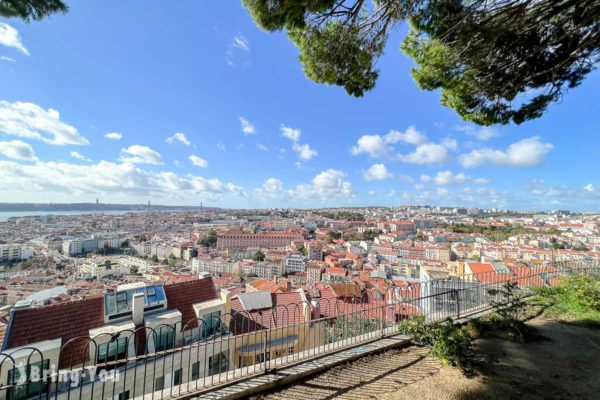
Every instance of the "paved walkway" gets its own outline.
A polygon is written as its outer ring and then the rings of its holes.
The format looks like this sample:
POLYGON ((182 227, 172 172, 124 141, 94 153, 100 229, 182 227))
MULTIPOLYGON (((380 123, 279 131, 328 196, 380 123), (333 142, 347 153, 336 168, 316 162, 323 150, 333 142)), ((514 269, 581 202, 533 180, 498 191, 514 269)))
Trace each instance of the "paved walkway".
POLYGON ((384 395, 395 392, 405 386, 422 380, 436 374, 441 367, 439 360, 428 356, 428 349, 413 346, 409 348, 391 350, 382 355, 374 355, 365 357, 351 363, 338 366, 305 381, 290 386, 274 393, 257 396, 254 400, 286 400, 293 399, 312 400, 345 399, 349 400, 378 398, 384 395))
POLYGON ((303 362, 297 365, 279 369, 276 373, 262 375, 221 388, 208 393, 191 397, 199 399, 229 399, 246 398, 252 395, 268 390, 280 387, 302 379, 312 375, 358 359, 366 355, 380 352, 405 346, 409 343, 408 337, 401 335, 396 335, 391 337, 378 340, 331 354, 312 360, 303 362))

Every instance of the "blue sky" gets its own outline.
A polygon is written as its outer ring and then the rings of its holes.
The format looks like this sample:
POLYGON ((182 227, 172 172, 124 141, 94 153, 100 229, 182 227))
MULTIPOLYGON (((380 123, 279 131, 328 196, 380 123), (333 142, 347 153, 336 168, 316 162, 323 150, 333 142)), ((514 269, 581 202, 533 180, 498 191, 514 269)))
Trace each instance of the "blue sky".
POLYGON ((315 84, 304 77, 296 49, 283 33, 269 34, 258 29, 238 1, 202 2, 154 2, 141 8, 138 2, 71 1, 69 14, 30 24, 13 19, 0 22, 0 202, 75 202, 100 200, 104 202, 146 202, 187 205, 200 204, 227 207, 303 207, 419 204, 527 209, 564 209, 600 211, 600 104, 600 73, 595 72, 550 109, 544 117, 518 126, 497 126, 484 129, 462 122, 453 111, 439 105, 439 93, 419 91, 410 76, 411 61, 398 50, 405 28, 401 26, 391 38, 378 66, 381 72, 377 87, 362 98, 349 97, 342 88, 315 84))

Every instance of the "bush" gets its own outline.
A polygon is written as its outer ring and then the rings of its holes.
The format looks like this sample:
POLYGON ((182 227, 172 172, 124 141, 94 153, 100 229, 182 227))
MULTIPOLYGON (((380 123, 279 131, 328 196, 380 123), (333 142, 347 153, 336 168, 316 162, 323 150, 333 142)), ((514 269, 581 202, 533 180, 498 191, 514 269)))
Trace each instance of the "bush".
POLYGON ((464 366, 470 349, 471 339, 465 328, 456 326, 451 320, 430 324, 426 324, 423 317, 415 317, 401 322, 399 326, 400 332, 410 336, 415 344, 430 346, 430 353, 441 360, 443 364, 448 364, 462 367, 464 366))
POLYGON ((538 299, 549 304, 545 312, 547 316, 563 320, 576 321, 600 325, 600 275, 585 276, 570 276, 562 279, 558 285, 554 287, 538 288, 536 292, 538 299))
POLYGON ((558 287, 560 293, 568 297, 571 302, 584 309, 586 308, 597 311, 600 311, 600 281, 598 277, 588 276, 573 276, 564 279, 558 287))

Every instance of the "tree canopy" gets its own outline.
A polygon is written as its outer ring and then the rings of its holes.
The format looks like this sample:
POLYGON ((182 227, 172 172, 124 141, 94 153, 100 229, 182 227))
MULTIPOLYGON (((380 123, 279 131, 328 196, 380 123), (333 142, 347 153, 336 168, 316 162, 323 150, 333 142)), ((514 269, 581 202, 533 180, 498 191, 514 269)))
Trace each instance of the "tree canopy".
POLYGON ((252 260, 259 262, 260 262, 264 261, 266 257, 264 253, 259 249, 260 250, 256 250, 252 255, 252 260))
POLYGON ((212 247, 217 244, 218 237, 217 232, 213 230, 210 230, 203 238, 197 241, 197 244, 204 247, 212 247))
POLYGON ((40 20, 56 13, 64 13, 68 12, 68 5, 60 0, 0 0, 0 16, 7 18, 17 17, 29 22, 33 20, 40 20))
POLYGON ((361 96, 375 86, 378 77, 377 60, 382 54, 391 31, 404 21, 410 22, 410 29, 401 46, 402 50, 417 62, 412 74, 418 86, 426 90, 441 90, 441 104, 453 109, 465 120, 483 125, 517 123, 540 117, 551 103, 559 100, 568 89, 578 86, 600 59, 600 2, 595 0, 375 0, 242 0, 257 25, 268 31, 286 30, 290 38, 299 47, 299 58, 308 77, 316 82, 343 86, 350 95, 361 96))

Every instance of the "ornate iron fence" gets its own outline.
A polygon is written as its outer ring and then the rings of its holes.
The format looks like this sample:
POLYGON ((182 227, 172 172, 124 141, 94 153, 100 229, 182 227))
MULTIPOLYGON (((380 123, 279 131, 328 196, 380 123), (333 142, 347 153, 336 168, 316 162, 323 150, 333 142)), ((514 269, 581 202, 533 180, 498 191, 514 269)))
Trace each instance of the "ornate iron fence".
POLYGON ((153 328, 143 327, 90 337, 77 337, 53 347, 21 347, 0 353, 0 399, 98 399, 169 398, 198 392, 234 382, 374 340, 398 333, 398 322, 412 316, 423 316, 429 322, 466 316, 488 308, 495 298, 489 289, 499 289, 508 282, 514 282, 524 295, 529 294, 535 287, 552 286, 564 275, 598 273, 598 266, 588 264, 562 265, 515 269, 500 272, 491 272, 391 287, 385 291, 365 290, 361 295, 330 299, 314 297, 309 301, 279 306, 257 312, 235 311, 206 319, 196 319, 173 325, 162 324, 153 328))

